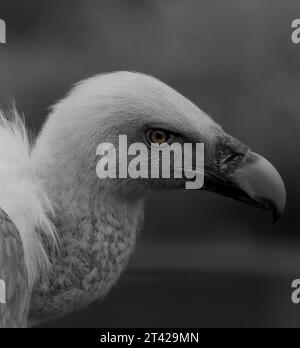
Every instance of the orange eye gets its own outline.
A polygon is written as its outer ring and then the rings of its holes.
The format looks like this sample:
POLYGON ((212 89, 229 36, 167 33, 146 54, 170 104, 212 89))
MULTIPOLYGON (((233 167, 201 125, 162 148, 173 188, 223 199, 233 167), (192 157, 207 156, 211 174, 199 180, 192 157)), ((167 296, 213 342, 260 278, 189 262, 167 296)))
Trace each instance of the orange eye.
POLYGON ((161 130, 153 130, 149 131, 149 138, 151 142, 151 143, 158 144, 162 144, 167 142, 168 141, 168 137, 167 133, 161 130))

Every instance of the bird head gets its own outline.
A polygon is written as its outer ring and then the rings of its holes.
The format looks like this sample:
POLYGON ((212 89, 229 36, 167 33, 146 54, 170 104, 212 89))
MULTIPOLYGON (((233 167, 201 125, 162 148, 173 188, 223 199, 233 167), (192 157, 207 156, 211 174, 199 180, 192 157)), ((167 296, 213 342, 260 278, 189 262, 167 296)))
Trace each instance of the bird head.
MULTIPOLYGON (((119 135, 126 135, 128 144, 139 143, 144 144, 149 151, 140 153, 141 160, 147 161, 150 167, 150 152, 152 144, 204 144, 204 184, 202 188, 272 212, 276 221, 285 210, 286 198, 285 186, 277 170, 263 157, 253 152, 245 145, 228 134, 204 112, 183 96, 159 80, 142 74, 127 72, 119 72, 93 77, 76 85, 67 97, 55 105, 37 142, 37 152, 49 162, 54 175, 60 175, 56 169, 61 168, 61 175, 76 177, 76 182, 71 183, 79 190, 86 185, 90 185, 94 194, 100 188, 112 195, 117 195, 128 198, 144 196, 148 190, 159 190, 181 188, 186 184, 186 178, 174 178, 162 179, 119 177, 119 166, 117 165, 116 179, 109 178, 102 180, 95 174, 98 160, 96 151, 100 143, 113 144, 119 153, 119 135)), ((129 153, 121 155, 130 162, 129 153)), ((193 153, 193 161, 197 160, 197 154, 193 153)), ((120 160, 118 153, 116 158, 120 160)))

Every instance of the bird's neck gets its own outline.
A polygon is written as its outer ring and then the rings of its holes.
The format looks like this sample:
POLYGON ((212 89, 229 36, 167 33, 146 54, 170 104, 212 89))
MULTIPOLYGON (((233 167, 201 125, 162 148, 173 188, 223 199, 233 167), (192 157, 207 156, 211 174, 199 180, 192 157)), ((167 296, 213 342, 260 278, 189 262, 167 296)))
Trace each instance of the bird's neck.
POLYGON ((45 157, 40 158, 34 154, 35 166, 40 179, 44 184, 50 199, 54 204, 56 215, 55 223, 60 240, 60 256, 50 253, 50 260, 52 264, 52 271, 48 286, 37 287, 33 293, 32 302, 32 312, 37 315, 55 316, 64 314, 76 308, 84 306, 100 297, 104 296, 116 281, 127 263, 135 245, 137 233, 141 226, 143 218, 143 204, 141 200, 128 201, 114 195, 110 195, 105 188, 100 186, 93 179, 85 177, 84 173, 78 172, 67 163, 50 161, 45 157), (68 294, 73 295, 71 300, 68 294))

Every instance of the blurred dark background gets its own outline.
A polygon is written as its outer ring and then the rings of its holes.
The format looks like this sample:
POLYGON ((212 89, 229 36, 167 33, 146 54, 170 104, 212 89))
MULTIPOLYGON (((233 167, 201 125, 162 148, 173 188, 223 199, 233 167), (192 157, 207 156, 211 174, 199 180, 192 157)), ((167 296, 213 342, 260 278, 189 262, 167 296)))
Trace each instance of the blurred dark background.
POLYGON ((300 327, 300 307, 291 304, 291 281, 300 277, 300 236, 298 224, 300 163, 298 154, 300 134, 300 46, 291 42, 291 21, 300 17, 300 0, 118 0, 28 1, 0 0, 0 17, 7 23, 7 44, 0 46, 0 102, 3 107, 14 96, 19 110, 24 112, 28 126, 37 133, 47 114, 48 107, 64 95, 73 83, 95 74, 117 70, 134 70, 154 75, 178 90, 206 111, 229 132, 269 159, 280 171, 287 185, 288 205, 285 215, 275 227, 271 227, 271 218, 268 214, 212 194, 184 192, 152 197, 147 206, 145 226, 129 268, 105 301, 46 326, 102 327, 300 327))

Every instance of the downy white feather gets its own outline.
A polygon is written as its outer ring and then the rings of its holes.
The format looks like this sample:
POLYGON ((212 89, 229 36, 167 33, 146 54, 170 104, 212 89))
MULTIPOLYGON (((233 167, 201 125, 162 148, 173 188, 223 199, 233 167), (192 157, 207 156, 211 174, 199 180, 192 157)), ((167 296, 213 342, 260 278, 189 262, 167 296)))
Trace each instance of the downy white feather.
POLYGON ((34 171, 31 159, 31 147, 28 135, 23 121, 19 115, 14 105, 10 111, 8 117, 4 116, 4 113, 0 111, 0 206, 8 215, 18 229, 23 244, 26 264, 28 272, 29 282, 31 287, 38 278, 45 277, 50 266, 49 260, 40 239, 41 234, 44 234, 51 244, 57 247, 57 236, 54 226, 51 221, 51 217, 54 213, 51 203, 46 194, 41 183, 34 171))

